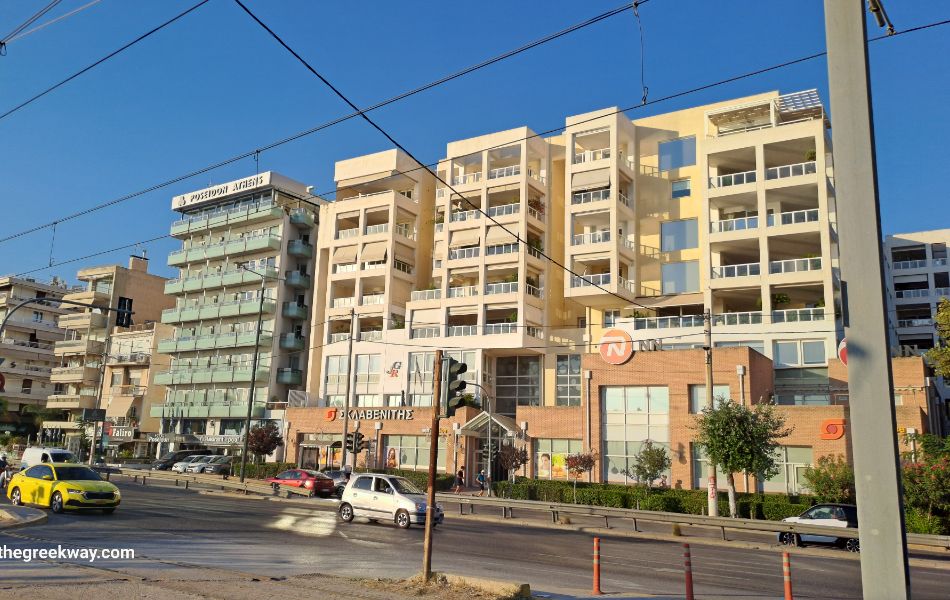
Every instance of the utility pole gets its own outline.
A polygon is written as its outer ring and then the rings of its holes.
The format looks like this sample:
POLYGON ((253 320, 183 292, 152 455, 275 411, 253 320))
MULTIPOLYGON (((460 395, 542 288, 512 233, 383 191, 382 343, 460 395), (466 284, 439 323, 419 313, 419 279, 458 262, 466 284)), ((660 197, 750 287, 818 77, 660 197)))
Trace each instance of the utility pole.
POLYGON ((864 0, 824 0, 830 98, 835 121, 832 133, 835 152, 835 181, 843 305, 843 318, 848 346, 848 375, 851 404, 851 443, 854 464, 864 597, 899 600, 911 597, 896 428, 891 365, 888 349, 882 266, 883 259, 867 49, 864 0))
POLYGON ((350 333, 348 339, 346 383, 346 392, 344 396, 344 404, 343 419, 341 463, 340 467, 344 472, 347 460, 347 453, 346 442, 348 431, 348 415, 351 404, 350 397, 355 386, 351 380, 352 376, 354 359, 353 352, 353 339, 356 332, 355 321, 355 309, 351 307, 350 316, 350 333))
MULTIPOLYGON (((711 410, 715 408, 713 393, 712 341, 711 324, 711 308, 707 308, 703 314, 704 331, 705 373, 706 408, 711 410)), ((709 516, 715 517, 719 516, 717 495, 718 491, 716 472, 717 467, 710 457, 709 466, 709 471, 707 479, 708 509, 709 516)))
POLYGON ((241 267, 248 271, 253 272, 261 277, 261 284, 258 315, 252 364, 252 371, 250 379, 250 388, 248 398, 248 402, 244 427, 244 434, 241 464, 241 473, 240 482, 244 484, 249 444, 250 425, 254 403, 256 386, 256 375, 258 368, 260 335, 262 326, 263 309, 266 287, 265 289, 266 280, 265 276, 250 270, 245 266, 241 267))
POLYGON ((431 581, 432 573, 431 566, 433 521, 435 512, 435 488, 436 466, 438 454, 440 413, 443 407, 442 397, 446 387, 443 383, 443 350, 436 350, 435 354, 433 378, 433 397, 432 418, 430 428, 430 442, 428 472, 428 480, 424 542, 423 571, 424 582, 431 581))
MULTIPOLYGON (((97 389, 95 409, 99 409, 102 404, 102 395, 104 383, 106 365, 109 355, 109 348, 111 341, 111 321, 107 318, 107 330, 106 337, 104 342, 103 351, 99 367, 99 379, 97 389)), ((90 452, 88 461, 89 467, 95 464, 94 459, 97 448, 97 431, 100 422, 94 419, 93 424, 93 431, 92 438, 90 442, 90 452)), ((104 431, 104 421, 102 421, 103 426, 104 431)))

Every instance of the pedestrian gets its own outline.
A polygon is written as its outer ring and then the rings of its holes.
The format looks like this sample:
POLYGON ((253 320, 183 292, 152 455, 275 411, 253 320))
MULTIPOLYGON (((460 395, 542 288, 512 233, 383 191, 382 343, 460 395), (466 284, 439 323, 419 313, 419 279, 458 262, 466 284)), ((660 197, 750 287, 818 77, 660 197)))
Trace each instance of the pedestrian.
POLYGON ((0 455, 0 489, 5 489, 7 485, 8 481, 10 477, 8 470, 10 466, 7 459, 7 455, 4 453, 0 455))
POLYGON ((659 485, 660 488, 668 488, 669 484, 668 479, 666 474, 663 474, 660 480, 659 485))
POLYGON ((464 466, 459 468, 459 469, 456 475, 455 482, 455 486, 452 492, 457 495, 460 494, 464 485, 464 466))
POLYGON ((486 478, 485 471, 481 470, 479 474, 475 477, 479 487, 479 491, 477 495, 480 497, 484 495, 486 487, 486 478))

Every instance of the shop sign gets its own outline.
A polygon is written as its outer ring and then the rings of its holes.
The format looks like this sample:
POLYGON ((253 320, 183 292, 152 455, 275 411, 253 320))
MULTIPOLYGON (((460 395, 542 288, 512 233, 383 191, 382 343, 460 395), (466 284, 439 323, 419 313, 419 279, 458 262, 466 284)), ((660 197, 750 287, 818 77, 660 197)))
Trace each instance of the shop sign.
POLYGON ((632 337, 625 331, 615 328, 604 331, 599 344, 599 351, 602 358, 605 362, 614 365, 621 365, 628 361, 632 356, 634 352, 634 347, 632 337))
MULTIPOLYGON (((414 409, 392 409, 378 408, 376 409, 353 409, 349 411, 348 416, 349 420, 413 420, 414 416, 414 409)), ((336 408, 327 408, 325 415, 325 420, 330 421, 343 419, 343 411, 336 408)))
POLYGON ((243 435, 239 434, 230 434, 226 435, 196 435, 197 439, 200 443, 212 446, 226 446, 239 444, 243 442, 243 435))
POLYGON ((111 428, 107 427, 107 434, 112 438, 127 440, 132 440, 135 436, 135 428, 127 426, 111 426, 111 428))
POLYGON ((837 440, 843 437, 845 433, 845 419, 826 419, 821 423, 820 430, 820 438, 823 440, 837 440))

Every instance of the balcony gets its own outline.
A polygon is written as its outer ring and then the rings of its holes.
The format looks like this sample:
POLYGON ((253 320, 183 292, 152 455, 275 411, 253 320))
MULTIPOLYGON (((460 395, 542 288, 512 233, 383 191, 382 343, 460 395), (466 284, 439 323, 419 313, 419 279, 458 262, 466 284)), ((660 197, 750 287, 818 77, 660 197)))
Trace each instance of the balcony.
POLYGON ((302 371, 299 369, 281 368, 277 370, 276 381, 278 384, 289 385, 300 385, 302 382, 302 371))
POLYGON ((927 268, 930 262, 926 259, 921 259, 917 260, 912 260, 898 261, 893 263, 893 269, 898 270, 918 269, 927 268))
POLYGON ((758 228, 759 223, 758 216, 751 216, 747 217, 737 218, 711 222, 711 233, 722 233, 734 231, 739 231, 758 228))
POLYGON ((336 297, 331 300, 331 308, 347 308, 355 306, 355 297, 350 296, 348 297, 336 297))
POLYGON ((67 340, 56 342, 54 349, 54 355, 59 356, 71 354, 95 355, 104 353, 104 342, 96 340, 85 339, 79 340, 67 340))
POLYGON ((456 176, 452 178, 452 185, 461 185, 475 183, 481 181, 482 176, 482 172, 474 172, 472 173, 456 176))
POLYGON ((363 306, 380 305, 384 304, 385 294, 379 293, 374 294, 364 294, 361 298, 360 304, 363 306))
POLYGON ((898 328, 919 327, 932 327, 934 323, 933 318, 914 318, 910 319, 898 319, 897 324, 898 328))
POLYGON ((262 304, 259 299, 237 300, 221 303, 196 304, 163 310, 161 322, 168 324, 236 316, 257 315, 260 311, 264 314, 272 314, 275 310, 277 304, 266 296, 262 304))
POLYGON ((489 217, 497 217, 518 214, 521 207, 520 203, 512 203, 508 204, 491 207, 487 210, 489 217))
POLYGON ((526 292, 531 296, 538 298, 542 298, 543 289, 530 284, 526 284, 526 292))
POLYGON ((485 295, 518 293, 519 282, 501 282, 499 283, 488 283, 485 287, 485 295))
POLYGON ((102 313, 84 312, 82 313, 63 314, 58 317, 58 321, 59 327, 66 329, 78 330, 91 329, 103 329, 107 327, 108 321, 107 315, 102 313))
POLYGON ((753 311, 749 312, 732 312, 713 315, 712 320, 712 324, 716 326, 758 325, 762 325, 763 313, 759 311, 753 311))
POLYGON ((297 239, 299 240, 291 240, 288 244, 287 251, 289 255, 300 258, 312 258, 314 253, 313 245, 307 241, 297 239))
POLYGON ((46 407, 52 409, 60 410, 83 409, 92 409, 96 407, 97 401, 97 395, 95 390, 83 389, 77 394, 57 394, 49 395, 46 400, 46 407))
POLYGON ((171 225, 171 236, 183 236, 189 233, 210 229, 224 227, 268 219, 281 219, 284 213, 282 208, 272 201, 268 200, 257 203, 226 210, 224 209, 206 212, 199 215, 184 218, 171 225))
POLYGON ((359 332, 359 341, 369 342, 382 340, 382 330, 363 330, 359 332))
POLYGON ((715 176, 709 178, 709 187, 713 189, 718 189, 756 182, 756 172, 752 170, 743 172, 715 176))
POLYGON ((350 263, 348 264, 337 264, 333 265, 333 274, 343 274, 348 273, 355 272, 359 270, 359 263, 350 263))
POLYGON ((520 165, 513 165, 505 167, 490 169, 488 172, 488 180, 520 175, 521 172, 520 165))
POLYGON ((817 165, 815 161, 806 162, 769 168, 766 171, 766 180, 774 180, 810 174, 815 174, 817 165))
POLYGON ((655 317, 634 319, 634 330, 661 329, 696 327, 702 327, 704 323, 704 319, 703 315, 689 315, 685 316, 655 317))
POLYGON ((227 332, 207 334, 192 336, 182 336, 162 340, 157 344, 158 353, 169 354, 177 352, 188 352, 200 350, 254 346, 256 339, 258 346, 265 347, 271 344, 273 332, 269 331, 261 331, 259 336, 253 331, 243 331, 239 332, 227 332))
POLYGON ((287 333, 281 335, 279 338, 279 348, 285 350, 298 351, 306 349, 306 342, 304 337, 293 333, 287 333))
POLYGON ((611 282, 611 273, 603 273, 601 274, 595 274, 580 276, 571 276, 571 287, 574 288, 594 286, 600 286, 609 285, 611 282))
POLYGON ((169 255, 168 264, 173 265, 224 257, 267 250, 278 251, 280 247, 281 236, 268 233, 262 235, 246 236, 211 244, 199 245, 173 252, 169 255))
POLYGON ((365 235, 375 235, 387 233, 389 232, 389 223, 382 223, 365 227, 364 232, 365 235))
POLYGON ((412 291, 410 295, 410 301, 418 301, 437 300, 442 298, 442 294, 441 289, 429 289, 427 290, 422 290, 412 291))
POLYGON ((588 150, 580 152, 574 154, 573 164, 578 164, 591 162, 610 158, 611 154, 611 148, 600 148, 602 149, 588 150))
MULTIPOLYGON (((249 283, 259 283, 262 276, 240 268, 236 268, 223 271, 208 271, 192 277, 167 280, 164 290, 165 295, 176 295, 184 292, 218 288, 224 286, 234 286, 249 283)), ((269 279, 278 278, 278 271, 272 267, 265 267, 264 269, 255 269, 269 279)))
POLYGON ((821 270, 822 266, 822 260, 820 256, 813 258, 807 258, 773 261, 769 262, 769 274, 780 274, 821 270))
POLYGON ((441 332, 439 326, 432 326, 428 327, 411 328, 410 337, 412 339, 424 339, 437 338, 441 337, 441 332))
POLYGON ((598 231, 588 233, 573 235, 572 240, 572 246, 595 244, 609 242, 611 239, 611 231, 598 231))
POLYGON ((109 365, 148 365, 151 360, 151 354, 147 352, 132 352, 127 354, 111 355, 108 356, 106 362, 109 365))
POLYGON ((53 343, 34 342, 26 340, 16 340, 9 338, 2 338, 0 347, 5 351, 9 351, 13 352, 18 351, 31 354, 49 354, 53 352, 55 347, 53 343))
POLYGON ((287 318, 303 320, 308 318, 309 311, 307 306, 304 304, 299 304, 295 302, 284 302, 282 306, 282 315, 287 318))
POLYGON ((729 278, 753 276, 760 275, 760 264, 756 262, 743 264, 729 265, 712 268, 713 278, 729 278))
POLYGON ((450 249, 448 255, 448 260, 458 260, 474 258, 480 256, 480 247, 468 247, 466 248, 450 249))
MULTIPOLYGON (((151 406, 149 413, 152 418, 194 418, 198 419, 219 418, 233 418, 245 419, 248 413, 248 407, 246 402, 236 401, 232 402, 224 401, 212 401, 205 400, 188 403, 172 403, 151 406)), ((258 419, 263 417, 266 409, 262 400, 260 403, 256 402, 251 408, 251 418, 258 419)))
POLYGON ((447 290, 447 298, 459 298, 476 296, 478 295, 478 291, 477 287, 473 285, 463 286, 449 287, 447 290))
POLYGON ((478 334, 478 325, 449 325, 446 332, 448 337, 467 336, 473 336, 478 334))
POLYGON ((360 230, 357 226, 354 228, 344 229, 337 231, 336 238, 334 239, 340 240, 358 237, 360 230))
POLYGON ((285 271, 285 281, 290 287, 297 288, 301 288, 305 289, 311 287, 311 278, 308 274, 297 271, 285 271))
POLYGON ((611 196, 610 189, 602 189, 572 194, 571 201, 571 205, 577 205, 595 202, 610 200, 611 196))
POLYGON ((328 336, 328 344, 336 343, 346 341, 350 338, 350 332, 339 332, 337 333, 330 333, 328 336))
POLYGON ((394 227, 394 232, 399 235, 409 240, 415 241, 418 238, 414 229, 411 225, 404 223, 398 224, 394 227))
POLYGON ((86 289, 72 291, 64 295, 62 299, 71 302, 76 302, 89 305, 108 306, 111 296, 111 285, 92 290, 86 289))
POLYGON ((929 298, 931 291, 929 288, 923 288, 921 289, 915 289, 895 290, 895 296, 899 299, 922 298, 929 298))
POLYGON ((825 317, 825 308, 821 307, 815 308, 808 308, 777 310, 773 310, 771 316, 773 324, 782 323, 811 322, 816 321, 823 321, 825 317))
POLYGON ((304 228, 312 228, 315 224, 315 217, 309 210, 302 208, 294 208, 290 214, 290 223, 293 225, 304 228))
POLYGON ((147 392, 147 386, 127 385, 112 387, 112 392, 113 396, 122 396, 143 397, 147 392))
POLYGON ((819 209, 810 209, 804 210, 786 212, 768 215, 767 223, 769 227, 781 226, 804 223, 817 222, 819 219, 819 209))
POLYGON ((520 249, 520 243, 509 243, 507 244, 502 244, 487 246, 486 249, 486 257, 491 256, 495 256, 507 254, 518 253, 520 249))
POLYGON ((83 382, 93 384, 98 380, 99 373, 99 369, 95 367, 82 365, 78 366, 56 367, 51 369, 50 380, 53 383, 81 383, 83 382))
MULTIPOLYGON (((252 368, 248 366, 217 366, 200 368, 193 367, 187 368, 180 368, 168 371, 157 373, 153 380, 156 385, 187 385, 205 383, 249 383, 252 378, 252 368)), ((258 367, 254 380, 258 382, 265 382, 269 379, 270 367, 258 367)))
POLYGON ((515 323, 509 323, 489 323, 484 326, 484 335, 494 335, 516 333, 518 330, 518 325, 515 323))
POLYGON ((467 211, 459 211, 451 213, 450 218, 450 222, 463 222, 481 219, 482 213, 478 210, 469 210, 467 211))

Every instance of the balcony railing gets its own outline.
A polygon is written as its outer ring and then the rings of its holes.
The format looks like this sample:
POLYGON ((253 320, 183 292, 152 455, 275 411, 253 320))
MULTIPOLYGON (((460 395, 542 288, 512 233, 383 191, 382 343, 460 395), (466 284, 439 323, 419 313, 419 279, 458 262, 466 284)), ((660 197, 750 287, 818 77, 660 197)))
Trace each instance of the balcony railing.
POLYGON ((478 325, 449 325, 447 328, 447 336, 451 337, 462 336, 473 336, 478 334, 478 325))
POLYGON ((411 301, 419 301, 441 299, 442 295, 441 289, 432 289, 428 290, 411 291, 411 301))
POLYGON ((709 182, 710 188, 722 188, 756 182, 756 174, 754 170, 749 171, 722 175, 710 177, 709 182))
POLYGON ((817 222, 819 219, 819 213, 818 209, 801 210, 779 213, 778 215, 772 214, 768 215, 767 223, 769 227, 812 222, 817 222))
POLYGON ((543 210, 540 210, 531 206, 528 206, 527 211, 528 215, 540 221, 544 221, 544 216, 545 214, 543 210))
POLYGON ((816 172, 816 161, 809 161, 807 162, 768 168, 766 171, 766 180, 772 180, 817 173, 816 172))
POLYGON ((387 223, 366 226, 363 234, 368 235, 373 235, 377 234, 386 233, 389 231, 389 224, 387 223))
POLYGON ((355 297, 339 297, 331 299, 331 308, 342 308, 353 307, 355 304, 355 297))
POLYGON ((745 264, 729 265, 717 267, 713 267, 713 278, 726 278, 743 277, 756 275, 760 275, 760 263, 747 263, 745 264))
POLYGON ((719 325, 729 326, 738 325, 757 325, 762 324, 763 313, 759 311, 753 311, 749 312, 734 312, 719 314, 713 316, 713 325, 719 325))
POLYGON ((941 287, 933 289, 933 295, 936 297, 950 297, 950 287, 941 287))
POLYGON ((818 307, 814 308, 791 309, 781 310, 772 310, 772 323, 785 323, 804 322, 821 321, 825 319, 825 307, 818 307))
POLYGON ((348 332, 341 332, 339 333, 330 333, 328 337, 329 343, 335 343, 345 341, 349 339, 350 335, 348 332))
POLYGON ((820 270, 822 267, 822 260, 819 256, 814 258, 790 259, 791 260, 771 261, 769 264, 769 270, 770 274, 776 274, 800 272, 820 270))
POLYGON ((530 295, 538 298, 542 298, 542 289, 530 284, 526 284, 526 292, 530 295))
POLYGON ((898 261, 893 263, 893 268, 896 270, 910 269, 925 268, 928 266, 928 261, 925 259, 919 259, 917 260, 912 260, 898 261))
POLYGON ((347 264, 338 264, 334 265, 333 270, 333 274, 340 274, 344 273, 355 272, 359 270, 359 263, 349 263, 347 264))
POLYGON ((401 261, 397 259, 393 259, 393 268, 396 270, 410 275, 414 273, 414 268, 411 264, 401 261))
POLYGON ((539 259, 544 260, 543 250, 539 248, 529 245, 527 250, 529 255, 539 259))
POLYGON ((338 240, 351 238, 359 236, 359 230, 358 226, 353 228, 338 230, 336 237, 338 240))
POLYGON ((597 285, 608 285, 611 281, 611 273, 603 273, 601 274, 593 274, 581 276, 573 276, 571 279, 571 287, 585 287, 597 285))
POLYGON ((604 189, 595 190, 572 194, 571 201, 571 205, 576 205, 607 200, 609 200, 611 196, 609 187, 604 189))
POLYGON ((484 334, 488 335, 517 333, 518 327, 516 323, 509 323, 489 323, 484 326, 484 334))
POLYGON ((512 203, 488 208, 488 215, 493 217, 516 214, 520 212, 520 203, 512 203))
POLYGON ((521 174, 520 165, 512 165, 510 166, 492 169, 488 171, 488 179, 494 179, 519 175, 521 174))
POLYGON ((930 293, 930 289, 926 288, 921 289, 916 289, 896 290, 895 294, 897 298, 922 298, 929 297, 930 293))
POLYGON ((527 172, 529 177, 538 181, 542 183, 546 183, 546 177, 540 174, 540 172, 533 170, 535 169, 528 168, 527 172))
POLYGON ((915 318, 911 319, 898 319, 898 327, 929 327, 933 325, 933 318, 915 318))
POLYGON ((759 223, 758 216, 744 217, 711 222, 711 233, 719 233, 752 229, 758 228, 759 223))
POLYGON ((461 222, 480 219, 481 217, 481 212, 477 210, 469 210, 467 211, 463 211, 453 212, 450 216, 450 222, 461 222))
POLYGON ((1 344, 22 347, 30 349, 46 351, 53 350, 54 344, 21 340, 16 340, 9 338, 3 338, 0 342, 1 344))
POLYGON ((465 248, 450 249, 448 255, 448 260, 453 260, 468 259, 480 256, 480 247, 467 247, 465 248))
POLYGON ((514 253, 520 252, 520 243, 510 243, 508 244, 501 244, 489 246, 486 247, 486 256, 490 256, 514 253))
POLYGON ((366 294, 362 296, 360 304, 364 306, 373 305, 379 305, 384 303, 384 294, 378 293, 380 294, 366 294))
POLYGON ((475 183, 481 181, 482 173, 480 172, 476 172, 453 177, 452 181, 452 185, 460 185, 464 184, 475 183))
POLYGON ((439 326, 430 327, 412 328, 410 338, 415 339, 436 338, 441 337, 441 332, 439 326))
POLYGON ((574 235, 572 238, 572 245, 581 245, 594 244, 608 242, 611 240, 611 231, 598 231, 587 233, 574 235))
POLYGON ((408 239, 412 240, 416 240, 416 232, 410 225, 406 224, 397 224, 394 228, 394 232, 408 239))
POLYGON ((625 193, 621 191, 618 194, 618 198, 620 203, 632 209, 633 208, 631 202, 625 193))
POLYGON ((498 294, 517 293, 519 282, 499 282, 497 283, 488 283, 485 287, 485 295, 498 294))
POLYGON ((580 152, 574 154, 574 164, 589 162, 610 158, 611 154, 611 148, 601 148, 603 149, 589 150, 580 152))
POLYGON ((687 316, 655 317, 641 318, 634 319, 634 330, 649 329, 662 329, 692 327, 703 327, 703 315, 689 315, 687 316))
POLYGON ((366 330, 359 332, 359 341, 382 341, 382 330, 366 330))
POLYGON ((525 327, 526 334, 537 339, 544 339, 544 333, 543 328, 536 326, 532 326, 530 325, 525 327))
POLYGON ((477 287, 473 285, 463 286, 449 287, 447 290, 447 294, 448 298, 457 298, 474 296, 478 295, 478 291, 477 287))

